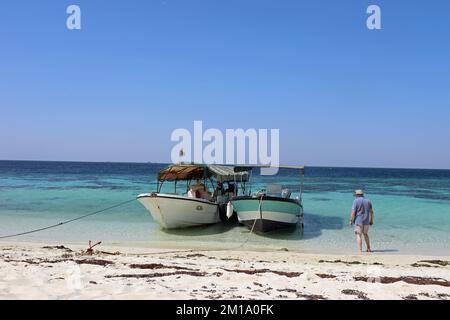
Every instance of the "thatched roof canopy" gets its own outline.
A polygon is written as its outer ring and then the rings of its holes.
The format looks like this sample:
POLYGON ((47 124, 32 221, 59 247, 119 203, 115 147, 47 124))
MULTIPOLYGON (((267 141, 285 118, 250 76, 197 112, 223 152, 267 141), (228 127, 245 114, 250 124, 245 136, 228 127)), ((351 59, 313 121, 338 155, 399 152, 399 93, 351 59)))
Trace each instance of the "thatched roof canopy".
POLYGON ((213 177, 220 182, 231 181, 244 182, 248 181, 251 169, 251 168, 237 172, 236 173, 233 166, 217 165, 193 164, 175 164, 161 170, 158 175, 158 180, 161 181, 189 180, 193 180, 213 177))

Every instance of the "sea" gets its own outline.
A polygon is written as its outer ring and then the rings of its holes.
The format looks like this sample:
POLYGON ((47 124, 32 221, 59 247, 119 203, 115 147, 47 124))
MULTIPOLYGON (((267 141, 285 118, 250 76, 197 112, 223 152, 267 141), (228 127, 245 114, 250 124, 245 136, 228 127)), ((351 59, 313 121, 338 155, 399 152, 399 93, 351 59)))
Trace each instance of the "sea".
MULTIPOLYGON (((53 225, 130 200, 127 204, 74 222, 38 232, 0 240, 0 242, 31 242, 63 244, 78 243, 87 245, 89 240, 111 245, 123 244, 144 247, 164 247, 190 249, 279 250, 312 253, 356 253, 355 235, 348 223, 355 189, 363 189, 373 204, 375 212, 375 223, 370 229, 370 237, 374 251, 381 254, 450 255, 450 170, 320 167, 305 167, 302 198, 305 212, 304 229, 278 231, 262 235, 249 232, 248 228, 235 222, 226 222, 213 225, 177 230, 163 230, 140 203, 132 200, 139 194, 156 190, 157 173, 168 164, 145 163, 12 161, 0 161, 0 237, 53 225)), ((261 176, 254 172, 251 187, 254 192, 263 189, 267 183, 283 184, 293 192, 293 196, 299 196, 301 177, 298 170, 283 169, 275 176, 261 176)), ((166 184, 162 190, 171 191, 172 185, 166 184)))

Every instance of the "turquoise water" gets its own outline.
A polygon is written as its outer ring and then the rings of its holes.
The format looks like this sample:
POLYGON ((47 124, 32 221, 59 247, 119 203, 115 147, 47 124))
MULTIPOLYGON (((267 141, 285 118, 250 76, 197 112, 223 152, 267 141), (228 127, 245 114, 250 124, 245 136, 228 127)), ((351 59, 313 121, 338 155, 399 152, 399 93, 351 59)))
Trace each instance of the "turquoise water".
MULTIPOLYGON (((357 168, 319 168, 311 167, 306 170, 304 190, 305 228, 303 232, 280 232, 264 235, 249 234, 248 228, 231 223, 177 231, 164 231, 154 222, 149 214, 137 201, 98 215, 50 230, 0 241, 33 241, 62 243, 73 242, 86 243, 90 240, 113 243, 125 241, 147 246, 159 246, 236 248, 247 241, 243 248, 251 248, 276 250, 282 248, 307 252, 355 252, 354 234, 347 223, 353 198, 351 190, 363 188, 373 203, 375 211, 375 224, 370 233, 374 249, 382 253, 450 255, 450 170, 365 169, 357 168)), ((137 194, 154 190, 156 186, 156 173, 165 165, 155 164, 88 163, 62 162, 32 162, 0 161, 0 236, 42 227, 107 207, 134 198, 137 194)), ((252 188, 257 191, 268 182, 288 184, 293 191, 299 188, 298 174, 294 171, 282 170, 277 177, 256 177, 252 188)))

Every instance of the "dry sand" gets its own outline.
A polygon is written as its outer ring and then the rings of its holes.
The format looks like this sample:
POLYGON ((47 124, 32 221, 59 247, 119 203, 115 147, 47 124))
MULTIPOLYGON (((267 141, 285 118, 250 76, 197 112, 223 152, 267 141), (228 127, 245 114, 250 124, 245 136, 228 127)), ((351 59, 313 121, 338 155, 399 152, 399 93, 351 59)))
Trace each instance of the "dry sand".
POLYGON ((372 254, 354 255, 324 255, 308 254, 285 251, 268 252, 246 251, 220 251, 160 249, 101 244, 93 254, 87 254, 84 246, 77 245, 51 246, 35 243, 2 243, 0 245, 0 299, 445 299, 450 300, 450 257, 434 257, 372 254))

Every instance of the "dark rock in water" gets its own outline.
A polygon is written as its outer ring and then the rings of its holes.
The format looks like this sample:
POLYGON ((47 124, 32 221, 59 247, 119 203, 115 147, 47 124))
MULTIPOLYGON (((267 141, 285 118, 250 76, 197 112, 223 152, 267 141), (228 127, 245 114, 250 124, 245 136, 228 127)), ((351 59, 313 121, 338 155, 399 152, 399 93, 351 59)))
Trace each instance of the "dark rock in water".
POLYGON ((328 198, 314 197, 312 198, 311 199, 311 200, 318 201, 330 201, 332 200, 328 198))
POLYGON ((418 300, 418 299, 416 295, 411 294, 402 298, 404 300, 418 300))

